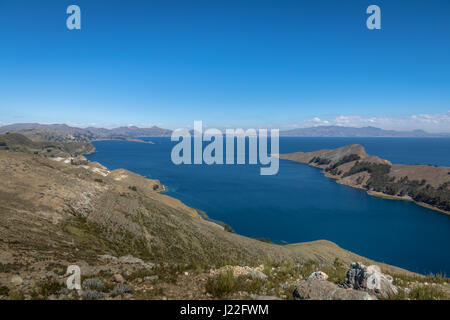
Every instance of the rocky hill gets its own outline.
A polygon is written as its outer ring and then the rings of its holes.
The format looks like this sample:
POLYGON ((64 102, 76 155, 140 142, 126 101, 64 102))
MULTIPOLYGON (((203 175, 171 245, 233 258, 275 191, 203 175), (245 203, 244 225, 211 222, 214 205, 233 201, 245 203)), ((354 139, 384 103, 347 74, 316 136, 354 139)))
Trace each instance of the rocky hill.
MULTIPOLYGON (((202 218, 195 209, 188 207, 179 201, 163 194, 164 188, 158 180, 150 180, 123 169, 109 171, 98 163, 74 161, 70 153, 56 157, 48 157, 26 138, 9 134, 2 137, 9 147, 12 139, 16 146, 0 150, 0 272, 0 298, 7 299, 208 299, 216 298, 259 299, 278 299, 307 298, 310 286, 330 286, 328 282, 343 288, 348 281, 353 281, 350 263, 356 261, 372 266, 375 262, 345 250, 326 240, 288 245, 271 244, 226 231, 223 227, 202 218), (82 275, 82 290, 68 290, 65 285, 68 265, 79 265, 82 275), (314 271, 327 273, 327 282, 301 285, 314 271), (19 149, 19 139, 24 145, 19 149)), ((396 287, 415 291, 431 290, 427 297, 444 299, 448 293, 448 280, 440 277, 423 277, 392 266, 376 263, 383 273, 393 276, 390 280, 396 287)), ((350 294, 346 298, 383 298, 382 292, 353 285, 348 290, 362 290, 366 292, 350 294)), ((398 291, 387 294, 391 298, 419 298, 414 291, 398 291)))
POLYGON ((47 141, 34 141, 21 134, 15 133, 8 133, 4 134, 0 134, 0 150, 6 150, 17 151, 39 155, 45 157, 67 157, 71 156, 73 157, 96 152, 95 147, 91 144, 86 142, 68 141, 70 142, 47 141))
POLYGON ((94 127, 82 128, 72 127, 65 124, 49 124, 27 123, 21 123, 0 127, 0 133, 19 133, 26 136, 33 141, 39 141, 46 142, 50 141, 57 142, 68 142, 72 141, 83 142, 88 142, 100 139, 117 139, 145 137, 151 137, 170 136, 172 131, 167 129, 162 129, 155 126, 148 128, 139 128, 135 126, 121 127, 112 129, 98 128, 94 127))
POLYGON ((333 178, 339 183, 366 190, 372 195, 395 199, 411 200, 421 205, 438 210, 445 213, 450 214, 450 167, 442 167, 427 165, 411 165, 393 164, 376 156, 369 156, 361 145, 354 144, 331 150, 327 149, 306 153, 302 152, 280 155, 281 159, 305 163, 309 165, 323 169, 326 176, 333 178))

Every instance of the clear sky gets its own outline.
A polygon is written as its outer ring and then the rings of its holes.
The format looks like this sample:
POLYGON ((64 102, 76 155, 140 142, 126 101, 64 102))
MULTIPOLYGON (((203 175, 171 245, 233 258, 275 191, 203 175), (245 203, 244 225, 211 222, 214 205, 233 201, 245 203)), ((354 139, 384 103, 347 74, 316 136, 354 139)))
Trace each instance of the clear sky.
POLYGON ((202 120, 206 126, 278 127, 282 129, 327 124, 362 126, 371 125, 385 128, 408 129, 422 128, 431 131, 450 131, 450 0, 421 1, 309 0, 304 1, 226 0, 160 0, 156 1, 30 0, 0 0, 0 123, 31 122, 53 123, 60 122, 81 126, 154 125, 170 128, 192 126, 194 120, 202 120), (66 25, 66 7, 76 3, 81 9, 81 30, 67 30, 66 25), (381 30, 367 30, 366 25, 366 9, 371 3, 381 7, 381 30))

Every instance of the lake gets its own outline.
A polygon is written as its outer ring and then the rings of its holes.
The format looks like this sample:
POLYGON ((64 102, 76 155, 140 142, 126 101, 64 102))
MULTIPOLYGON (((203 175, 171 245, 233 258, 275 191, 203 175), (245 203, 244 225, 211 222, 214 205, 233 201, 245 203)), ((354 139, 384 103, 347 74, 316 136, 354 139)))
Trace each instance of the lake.
MULTIPOLYGON (((364 191, 341 185, 326 177, 317 169, 304 164, 281 160, 278 175, 260 176, 259 165, 173 165, 170 158, 171 149, 175 143, 168 138, 146 138, 155 144, 120 141, 99 141, 93 143, 99 152, 88 156, 89 160, 99 162, 109 169, 124 168, 150 178, 158 179, 169 188, 168 195, 175 197, 192 207, 205 211, 210 218, 221 221, 231 226, 235 232, 252 237, 267 238, 279 243, 292 243, 322 239, 327 239, 346 249, 366 257, 421 273, 444 273, 450 276, 450 216, 404 201, 394 201, 368 196, 364 191)), ((355 143, 363 145, 368 154, 376 155, 395 163, 413 164, 417 163, 450 166, 450 138, 296 138, 282 137, 280 141, 280 154, 298 151, 311 151, 327 148, 334 148, 355 143)))

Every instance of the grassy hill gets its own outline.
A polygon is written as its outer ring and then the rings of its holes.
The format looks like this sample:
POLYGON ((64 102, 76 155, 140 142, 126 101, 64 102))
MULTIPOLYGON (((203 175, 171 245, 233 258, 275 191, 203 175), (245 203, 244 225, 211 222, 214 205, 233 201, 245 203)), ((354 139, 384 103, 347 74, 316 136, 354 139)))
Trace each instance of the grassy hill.
MULTIPOLYGON (((148 179, 123 169, 110 171, 98 164, 75 165, 39 155, 44 147, 18 135, 0 136, 10 149, 0 151, 0 287, 0 297, 9 298, 43 299, 60 295, 67 299, 79 297, 64 291, 66 266, 75 264, 81 267, 83 280, 90 279, 90 283, 102 282, 102 287, 94 298, 101 298, 104 291, 112 292, 117 283, 126 282, 133 290, 122 298, 160 299, 165 298, 174 299, 185 298, 208 299, 218 297, 249 298, 251 293, 291 298, 293 285, 313 271, 326 271, 335 282, 342 281, 350 261, 360 261, 369 265, 375 262, 343 249, 331 242, 324 240, 288 245, 278 245, 246 237, 227 231, 224 227, 202 218, 196 210, 162 193, 163 188, 159 181, 148 179), (226 264, 236 269, 260 268, 269 278, 263 283, 257 279, 242 276, 239 280, 223 279, 214 272, 226 264), (224 280, 231 281, 231 285, 224 285, 224 280)), ((383 271, 410 282, 425 278, 393 266, 377 263, 383 271)), ((427 278, 429 282, 447 282, 439 278, 427 278)))

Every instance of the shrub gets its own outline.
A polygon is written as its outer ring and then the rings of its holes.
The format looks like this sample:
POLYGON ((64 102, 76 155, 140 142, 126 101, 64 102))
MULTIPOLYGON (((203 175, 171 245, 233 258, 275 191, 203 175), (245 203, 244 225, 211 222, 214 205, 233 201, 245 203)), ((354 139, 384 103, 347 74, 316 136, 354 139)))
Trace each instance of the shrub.
POLYGON ((83 281, 82 286, 83 289, 86 290, 99 290, 99 291, 103 290, 104 286, 103 282, 100 279, 96 278, 91 278, 83 281))
POLYGON ((343 177, 351 176, 352 175, 361 172, 366 171, 373 175, 374 176, 378 176, 376 177, 387 175, 390 171, 391 166, 387 164, 378 164, 367 162, 357 162, 350 170, 343 175, 343 177))
POLYGON ((435 287, 425 286, 421 286, 413 289, 411 291, 408 295, 409 299, 420 300, 434 300, 449 299, 446 295, 442 290, 435 287))
POLYGON ((128 188, 133 191, 137 191, 137 187, 135 186, 129 186, 128 188))
POLYGON ((83 290, 82 295, 83 299, 86 300, 96 300, 103 299, 105 296, 106 295, 102 292, 101 292, 94 290, 83 290))
POLYGON ((9 299, 12 300, 24 300, 24 296, 22 292, 15 290, 9 290, 9 299))
POLYGON ((315 163, 319 165, 330 164, 331 162, 331 160, 323 158, 318 157, 314 157, 308 162, 311 163, 315 163))
POLYGON ((235 287, 235 280, 233 272, 230 270, 225 273, 223 273, 214 278, 209 278, 205 286, 206 291, 216 297, 223 297, 229 294, 234 291, 235 287))
POLYGON ((0 296, 8 296, 9 294, 9 288, 5 286, 1 286, 0 289, 0 296))
POLYGON ((119 284, 114 287, 115 288, 111 291, 111 295, 114 297, 120 295, 127 294, 125 293, 130 293, 132 290, 131 286, 127 284, 119 284))
POLYGON ((45 282, 41 283, 40 288, 40 294, 45 297, 47 297, 51 295, 56 294, 62 289, 66 287, 62 284, 54 281, 48 280, 45 282))
POLYGON ((154 186, 152 187, 154 191, 158 190, 159 189, 159 185, 155 184, 156 185, 152 185, 154 186))
POLYGON ((356 154, 352 154, 345 156, 339 160, 334 164, 333 165, 326 168, 325 171, 329 171, 335 175, 338 173, 337 168, 338 167, 343 164, 353 161, 359 160, 360 158, 360 156, 356 154))
POLYGON ((250 275, 244 276, 234 277, 233 271, 229 270, 227 272, 219 274, 219 275, 213 278, 209 278, 205 286, 206 291, 211 294, 215 297, 221 298, 231 294, 238 291, 250 293, 259 293, 264 285, 263 280, 257 278, 253 279, 250 275))
POLYGON ((99 183, 103 183, 103 180, 98 178, 97 177, 94 181, 99 183))

